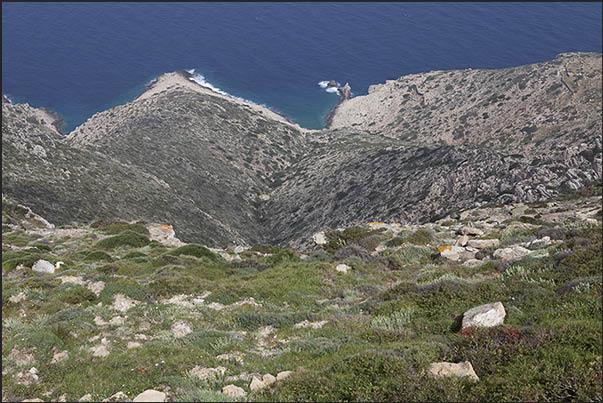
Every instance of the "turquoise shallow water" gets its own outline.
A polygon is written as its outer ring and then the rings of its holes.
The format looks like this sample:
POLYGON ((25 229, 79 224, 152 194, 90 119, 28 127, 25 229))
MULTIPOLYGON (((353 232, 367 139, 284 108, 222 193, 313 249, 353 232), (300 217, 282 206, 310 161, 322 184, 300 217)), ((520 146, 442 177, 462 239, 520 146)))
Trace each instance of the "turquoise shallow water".
POLYGON ((136 97, 151 79, 164 72, 193 68, 209 84, 233 95, 266 105, 308 128, 321 128, 328 110, 337 102, 337 96, 318 86, 319 81, 334 79, 341 83, 350 82, 354 95, 364 94, 370 85, 407 74, 433 70, 467 68, 499 68, 550 60, 558 53, 572 51, 602 51, 601 3, 83 3, 2 3, 2 91, 16 102, 26 102, 59 112, 65 118, 64 131, 69 131, 93 114, 136 97))

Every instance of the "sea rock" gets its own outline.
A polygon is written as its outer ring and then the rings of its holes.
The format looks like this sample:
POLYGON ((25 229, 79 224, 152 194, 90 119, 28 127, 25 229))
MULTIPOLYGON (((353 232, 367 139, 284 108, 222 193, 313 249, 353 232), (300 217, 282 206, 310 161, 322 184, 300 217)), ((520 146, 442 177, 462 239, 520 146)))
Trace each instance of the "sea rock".
POLYGON ((469 361, 465 361, 459 363, 437 362, 430 364, 429 369, 429 373, 436 377, 445 377, 449 376, 464 377, 469 377, 473 381, 479 381, 478 377, 469 361))
POLYGON ((336 266, 335 270, 339 272, 346 273, 351 269, 351 267, 345 264, 340 264, 336 266))
POLYGON ((316 245, 323 245, 327 243, 326 237, 324 232, 320 232, 313 234, 313 239, 316 245))
POLYGON ((172 332, 174 336, 174 337, 179 338, 183 337, 192 332, 192 330, 189 325, 184 322, 180 321, 173 324, 172 328, 172 332))
POLYGON ((37 272, 44 273, 54 273, 55 269, 55 266, 51 263, 45 260, 41 259, 40 259, 32 266, 32 270, 37 272))
POLYGON ((231 384, 222 388, 222 393, 234 398, 246 396, 246 392, 241 388, 235 385, 231 384))
POLYGON ((500 259, 504 261, 510 261, 519 259, 527 255, 531 252, 530 250, 518 245, 514 245, 506 248, 497 249, 493 254, 494 257, 500 259))
POLYGON ((478 228, 467 226, 463 226, 457 231, 462 235, 482 236, 484 234, 482 230, 478 228))
POLYGON ((251 382, 249 386, 249 387, 251 391, 255 391, 263 388, 266 387, 265 383, 261 380, 257 379, 259 378, 254 377, 251 382))
POLYGON ((471 309, 464 313, 462 321, 462 328, 473 327, 491 327, 499 325, 503 323, 506 313, 503 304, 500 302, 493 303, 482 305, 471 309))
POLYGON ((279 381, 283 380, 290 376, 292 373, 293 375, 293 371, 281 371, 283 372, 279 372, 276 377, 276 380, 279 381))
POLYGON ((265 385, 270 385, 276 382, 276 377, 270 374, 265 374, 262 379, 265 385))
POLYGON ((469 246, 474 248, 481 249, 489 247, 494 247, 499 245, 500 241, 499 239, 488 239, 486 240, 469 240, 468 243, 469 246))
POLYGON ((151 389, 147 390, 146 390, 138 395, 133 399, 133 402, 165 402, 166 400, 166 394, 162 392, 151 389))

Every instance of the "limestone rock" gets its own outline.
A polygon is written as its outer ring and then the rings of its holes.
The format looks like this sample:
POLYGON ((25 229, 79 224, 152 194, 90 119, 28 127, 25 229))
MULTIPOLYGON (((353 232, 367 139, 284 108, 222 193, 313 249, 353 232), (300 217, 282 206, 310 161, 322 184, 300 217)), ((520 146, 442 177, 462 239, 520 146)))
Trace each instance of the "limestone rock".
POLYGON ((463 361, 465 362, 458 363, 438 362, 430 364, 429 371, 433 376, 438 377, 456 376, 457 377, 469 377, 473 381, 479 381, 478 377, 469 361, 463 361))
POLYGON ((340 264, 336 266, 335 270, 339 272, 346 273, 351 269, 351 267, 345 264, 340 264))
POLYGON ((193 376, 203 380, 216 377, 220 375, 224 375, 226 371, 226 368, 221 366, 214 368, 208 368, 196 366, 188 372, 189 376, 193 376))
POLYGON ((311 322, 307 320, 298 323, 294 325, 294 328, 300 328, 311 327, 315 329, 320 328, 322 328, 328 321, 326 320, 314 322, 311 322))
POLYGON ((54 273, 55 269, 55 266, 51 263, 45 260, 41 259, 40 259, 32 266, 32 270, 37 272, 44 273, 54 273))
POLYGON ((68 351, 64 350, 66 351, 59 352, 54 354, 51 363, 58 363, 67 359, 68 357, 68 351))
POLYGON ((241 388, 235 385, 231 384, 222 388, 222 393, 223 393, 231 397, 237 398, 238 397, 242 397, 246 396, 246 392, 241 388))
POLYGON ((105 287, 105 283, 102 281, 98 281, 90 283, 89 283, 87 287, 89 290, 93 292, 98 296, 104 288, 105 287))
POLYGON ((293 371, 282 371, 277 374, 276 379, 278 381, 280 381, 288 377, 292 374, 293 374, 293 371))
POLYGON ((14 295, 9 298, 9 301, 13 303, 18 303, 26 299, 26 297, 25 293, 21 292, 17 295, 14 295))
POLYGON ((234 248, 234 252, 237 254, 239 254, 245 251, 246 249, 245 247, 241 246, 237 246, 234 248))
POLYGON ((486 263, 485 262, 481 260, 475 259, 470 259, 462 263, 463 268, 464 267, 471 268, 479 267, 486 263))
POLYGON ((253 391, 259 390, 267 386, 265 384, 262 380, 257 379, 259 378, 254 377, 251 382, 249 386, 250 390, 253 391))
POLYGON ((483 231, 478 228, 466 226, 464 226, 459 229, 460 234, 463 235, 481 236, 484 234, 483 231))
POLYGON ((146 390, 138 395, 133 399, 133 402, 165 402, 166 400, 166 394, 162 392, 151 389, 147 390, 146 390))
POLYGON ((25 399, 21 401, 23 402, 44 402, 44 400, 38 398, 34 398, 32 399, 25 399))
POLYGON ((102 402, 125 402, 130 401, 126 394, 121 391, 120 391, 106 399, 102 400, 102 402))
POLYGON ((114 296, 114 302, 112 306, 112 309, 122 312, 127 312, 127 311, 138 303, 138 301, 130 298, 120 293, 119 293, 114 296))
POLYGON ((133 342, 131 341, 127 343, 127 349, 130 349, 139 347, 142 345, 138 342, 133 342))
POLYGON ((91 394, 89 392, 78 399, 79 402, 87 402, 92 401, 93 398, 91 394))
POLYGON ((488 239, 486 240, 469 240, 468 243, 469 246, 474 248, 481 249, 489 247, 493 247, 498 246, 500 242, 499 239, 488 239))
POLYGON ((189 325, 184 322, 180 321, 175 323, 172 327, 172 332, 176 338, 180 338, 186 336, 186 335, 191 333, 192 331, 189 325))
POLYGON ((498 249, 493 253, 493 256, 504 261, 510 261, 517 260, 527 255, 531 252, 530 250, 518 245, 515 245, 510 247, 498 249))
POLYGON ((459 246, 444 246, 439 249, 440 251, 441 256, 445 257, 450 260, 455 261, 459 261, 461 258, 461 254, 465 252, 465 249, 459 246))
POLYGON ((462 328, 473 327, 491 327, 499 325, 503 323, 506 313, 503 304, 500 302, 493 303, 482 305, 471 309, 464 313, 462 323, 462 328))
POLYGON ((455 245, 464 247, 468 243, 469 239, 470 238, 466 235, 462 235, 462 236, 458 238, 455 245))
POLYGON ((265 374, 262 379, 265 385, 271 385, 272 383, 276 382, 276 377, 270 374, 265 374))
POLYGON ((313 239, 316 245, 323 245, 327 243, 326 237, 324 232, 320 232, 313 234, 313 239))
POLYGON ((90 352, 91 350, 93 356, 96 357, 105 357, 109 355, 109 352, 105 344, 101 344, 101 345, 93 347, 90 348, 90 352))

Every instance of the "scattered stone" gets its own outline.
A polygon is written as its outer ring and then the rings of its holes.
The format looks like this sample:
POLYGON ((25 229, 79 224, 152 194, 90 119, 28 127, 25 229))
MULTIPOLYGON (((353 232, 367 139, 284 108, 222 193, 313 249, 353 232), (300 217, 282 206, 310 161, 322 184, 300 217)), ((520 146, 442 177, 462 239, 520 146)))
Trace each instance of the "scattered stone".
POLYGON ((464 267, 471 268, 479 267, 486 263, 485 262, 481 260, 475 259, 470 259, 462 263, 463 268, 464 267))
POLYGON ((105 283, 102 281, 98 281, 90 283, 89 283, 87 287, 89 290, 93 292, 98 296, 104 288, 105 287, 105 283))
POLYGON ((93 398, 91 394, 89 392, 78 399, 78 401, 83 402, 87 402, 92 401, 93 398))
POLYGON ((53 358, 51 361, 52 364, 58 363, 67 359, 69 354, 68 355, 68 351, 65 350, 65 351, 55 353, 53 356, 53 358))
POLYGON ((146 340, 149 338, 144 334, 135 334, 135 339, 140 340, 146 340))
POLYGON ((193 376, 203 380, 216 377, 220 375, 224 375, 226 371, 226 368, 221 366, 214 368, 208 368, 196 366, 189 371, 189 376, 193 376))
POLYGON ((234 252, 237 254, 239 254, 245 251, 247 249, 243 246, 237 246, 234 248, 234 252))
POLYGON ((217 302, 213 302, 209 304, 208 303, 207 307, 214 310, 219 311, 223 310, 226 307, 222 304, 217 302))
POLYGON ((126 394, 125 394, 121 391, 118 392, 106 399, 102 400, 102 402, 122 402, 129 401, 129 399, 126 394))
POLYGON ((326 237, 324 232, 320 231, 322 232, 320 232, 313 234, 313 238, 314 242, 318 245, 323 245, 327 243, 326 237))
POLYGON ((126 296, 120 293, 119 293, 114 296, 114 302, 112 306, 112 309, 122 312, 126 312, 131 308, 135 306, 135 305, 139 302, 126 296))
POLYGON ((465 362, 458 363, 438 362, 430 364, 429 371, 433 376, 438 377, 456 376, 457 377, 469 377, 473 381, 479 381, 478 377, 469 361, 463 361, 465 362))
POLYGON ((335 270, 339 272, 346 273, 351 269, 351 267, 345 264, 340 264, 336 266, 335 270))
POLYGON ((276 383, 276 377, 270 374, 265 374, 262 379, 263 383, 267 386, 273 384, 275 381, 276 383))
POLYGON ((231 384, 222 388, 222 393, 223 393, 231 397, 237 398, 238 397, 242 397, 246 396, 246 392, 241 388, 232 384, 231 384))
POLYGON ((96 357, 105 357, 109 355, 109 352, 105 344, 101 344, 101 345, 93 347, 90 348, 90 352, 91 350, 93 356, 96 357))
POLYGON ((141 346, 141 344, 137 342, 133 342, 131 341, 127 343, 127 349, 129 349, 136 348, 141 346))
MULTIPOLYGON (((67 283, 71 283, 79 285, 84 285, 87 283, 81 278, 83 277, 75 276, 62 276, 58 278, 61 280, 62 284, 67 283)), ((59 263, 64 263, 62 262, 57 262, 57 265, 60 267, 59 263)))
POLYGON ((51 263, 45 260, 41 259, 40 259, 33 265, 32 270, 37 272, 44 273, 54 273, 55 269, 55 266, 51 263))
POLYGON ((241 362, 243 359, 245 355, 244 353, 238 351, 234 351, 232 352, 226 353, 216 356, 216 359, 221 360, 229 361, 230 360, 235 360, 239 362, 241 362))
POLYGON ((150 323, 145 321, 146 322, 141 322, 138 329, 140 330, 138 331, 147 331, 151 329, 151 325, 150 323))
POLYGON ((18 295, 14 295, 9 298, 9 301, 13 303, 18 303, 25 300, 26 298, 26 296, 24 292, 20 292, 18 295))
POLYGON ((176 338, 180 338, 186 336, 186 335, 191 333, 192 331, 189 325, 182 321, 180 321, 173 324, 172 328, 172 332, 176 338))
POLYGON ((249 386, 250 390, 253 391, 259 390, 265 388, 266 386, 264 382, 255 377, 254 377, 251 382, 249 386))
POLYGON ((483 231, 474 227, 464 226, 460 228, 458 232, 462 235, 482 236, 484 234, 483 231))
POLYGON ((32 399, 25 399, 21 401, 23 402, 44 402, 44 400, 38 398, 34 398, 32 399))
POLYGON ((468 241, 469 241, 469 237, 467 235, 463 235, 457 239, 455 246, 463 246, 467 245, 468 241))
POLYGON ((176 295, 168 299, 164 299, 159 302, 162 304, 173 304, 181 306, 191 307, 194 305, 186 299, 190 297, 186 295, 176 295))
POLYGON ((489 247, 493 247, 498 246, 500 242, 499 239, 488 239, 486 240, 469 240, 468 243, 469 246, 474 248, 481 249, 489 247))
POLYGON ((67 400, 67 396, 68 395, 64 394, 60 396, 59 397, 57 401, 58 402, 66 402, 67 400))
POLYGON ((98 326, 100 327, 107 326, 109 323, 103 320, 101 316, 96 315, 94 319, 94 323, 98 326))
POLYGON ((294 328, 300 328, 311 327, 315 329, 320 328, 322 328, 328 321, 326 320, 314 322, 311 322, 307 320, 298 323, 294 325, 294 328))
POLYGON ((146 390, 138 395, 133 399, 133 402, 165 402, 166 400, 166 394, 162 392, 151 389, 147 390, 146 390))
POLYGON ((293 375, 293 371, 281 371, 283 372, 279 372, 276 377, 276 380, 279 381, 283 380, 290 376, 292 373, 293 375))
POLYGON ((31 385, 39 382, 38 371, 35 367, 33 367, 28 371, 22 371, 16 374, 15 377, 15 382, 26 386, 30 386, 31 385))
POLYGON ((261 306, 261 304, 255 302, 254 298, 253 297, 249 297, 241 301, 234 302, 233 304, 229 305, 229 308, 232 308, 237 307, 243 305, 247 305, 245 304, 256 306, 261 306))
POLYGON ((14 347, 8 356, 8 359, 13 360, 19 366, 24 366, 29 364, 33 362, 34 360, 33 350, 24 351, 20 350, 16 347, 14 347))
POLYGON ((503 323, 506 313, 503 304, 500 302, 493 303, 482 305, 471 309, 464 313, 462 323, 462 328, 473 327, 491 327, 499 325, 503 323))
POLYGON ((461 258, 461 254, 466 251, 465 250, 464 248, 457 246, 444 246, 439 248, 440 254, 442 256, 450 260, 455 261, 459 261, 461 258))
POLYGON ((493 253, 493 256, 504 261, 508 261, 517 260, 527 255, 531 252, 530 250, 518 245, 515 245, 510 247, 498 249, 493 253))
POLYGON ((552 242, 550 237, 548 236, 542 237, 544 238, 534 240, 525 244, 526 247, 536 249, 551 245, 552 242))

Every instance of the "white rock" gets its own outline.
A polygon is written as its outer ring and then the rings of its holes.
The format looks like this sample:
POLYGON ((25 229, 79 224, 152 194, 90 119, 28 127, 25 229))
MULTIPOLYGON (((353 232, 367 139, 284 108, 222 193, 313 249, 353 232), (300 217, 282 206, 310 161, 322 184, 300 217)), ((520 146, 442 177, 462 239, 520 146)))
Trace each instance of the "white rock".
POLYGON ((276 377, 270 374, 265 374, 262 379, 263 383, 266 385, 270 385, 276 382, 276 377))
POLYGON ((462 236, 458 238, 455 244, 455 246, 460 246, 464 247, 468 243, 469 239, 470 238, 466 235, 462 235, 462 236))
POLYGON ((323 245, 327 243, 326 237, 324 232, 320 231, 322 232, 320 232, 313 234, 313 238, 314 242, 318 245, 323 245))
POLYGON ((126 312, 131 308, 138 304, 138 301, 130 298, 120 293, 119 293, 114 296, 114 302, 112 306, 111 305, 112 309, 122 312, 126 312))
POLYGON ((503 323, 506 313, 503 304, 500 302, 493 303, 482 305, 471 309, 464 313, 462 323, 462 328, 473 327, 491 327, 499 325, 503 323))
POLYGON ((515 245, 510 247, 498 249, 493 253, 493 256, 504 261, 508 261, 517 260, 527 255, 531 252, 530 250, 518 245, 515 245))
POLYGON ((38 398, 34 398, 32 399, 25 399, 21 401, 23 402, 44 402, 44 400, 38 398))
POLYGON ((65 351, 55 353, 53 356, 53 358, 51 361, 52 364, 57 363, 66 360, 68 357, 68 351, 65 350, 65 351))
POLYGON ((92 400, 92 396, 89 392, 78 399, 78 401, 83 402, 93 401, 92 400))
POLYGON ((107 345, 102 344, 101 345, 92 347, 90 349, 91 352, 94 357, 105 357, 109 355, 109 352, 106 346, 107 345))
POLYGON ((54 273, 55 269, 55 266, 51 263, 45 260, 40 259, 33 265, 32 270, 37 272, 44 273, 54 273))
POLYGON ((219 311, 224 309, 226 307, 222 304, 217 302, 213 302, 209 304, 208 303, 207 307, 214 310, 219 311))
POLYGON ((473 268, 481 266, 484 264, 485 264, 482 260, 474 259, 470 259, 462 263, 462 266, 469 268, 473 268))
POLYGON ((127 343, 127 349, 130 349, 139 347, 142 345, 138 342, 133 342, 131 341, 127 343))
POLYGON ((101 293, 105 286, 105 283, 102 281, 96 281, 98 282, 93 282, 88 284, 87 288, 91 291, 95 293, 97 296, 101 293))
POLYGON ((339 272, 346 273, 351 269, 351 267, 345 264, 340 264, 336 266, 335 270, 339 272))
POLYGON ((483 231, 474 227, 464 226, 459 229, 460 234, 465 235, 481 236, 483 235, 483 231))
POLYGON ((235 385, 231 384, 222 388, 222 393, 234 398, 238 397, 242 397, 246 396, 246 392, 241 388, 235 385))
POLYGON ((478 377, 469 361, 463 361, 465 362, 458 363, 438 362, 430 364, 429 369, 429 373, 436 377, 445 377, 449 376, 464 377, 469 377, 473 381, 479 381, 478 377))
POLYGON ((459 261, 461 258, 461 254, 465 252, 465 248, 458 246, 445 246, 440 248, 440 252, 441 256, 453 261, 459 261))
POLYGON ((251 382, 249 386, 249 387, 251 391, 255 391, 266 387, 266 386, 263 381, 258 379, 259 378, 254 377, 251 382))
POLYGON ((191 333, 192 331, 189 325, 184 322, 180 321, 173 324, 172 328, 172 332, 176 338, 180 338, 186 336, 186 335, 191 333))
MULTIPOLYGON (((62 284, 66 283, 70 283, 80 285, 84 285, 87 283, 81 278, 83 277, 75 276, 62 276, 58 278, 60 279, 62 284)), ((56 264, 61 263, 63 262, 59 262, 56 264)))
POLYGON ((208 368, 196 366, 188 372, 189 376, 196 377, 202 380, 206 380, 207 379, 216 377, 220 375, 224 375, 226 371, 225 367, 221 366, 214 368, 208 368))
POLYGON ((279 381, 283 380, 288 377, 292 374, 293 374, 293 371, 281 371, 283 372, 279 372, 276 377, 276 380, 279 381))
POLYGON ((18 303, 26 299, 26 297, 25 293, 21 292, 17 295, 14 295, 9 298, 9 301, 13 303, 18 303))
POLYGON ((126 394, 125 394, 121 391, 118 392, 106 399, 102 400, 102 402, 122 402, 129 401, 129 399, 126 394))
POLYGON ((234 252, 237 254, 239 254, 245 251, 247 249, 243 246, 237 246, 234 248, 234 252))
POLYGON ((146 390, 138 395, 133 399, 133 402, 165 402, 166 400, 166 394, 162 392, 150 389, 146 390))
POLYGON ((294 325, 294 328, 300 328, 311 327, 315 329, 320 328, 322 328, 328 321, 326 320, 314 322, 311 322, 307 320, 298 323, 294 325))
POLYGON ((499 239, 488 239, 486 240, 470 240, 468 241, 468 245, 474 248, 481 249, 489 247, 493 247, 498 246, 500 242, 499 239))

